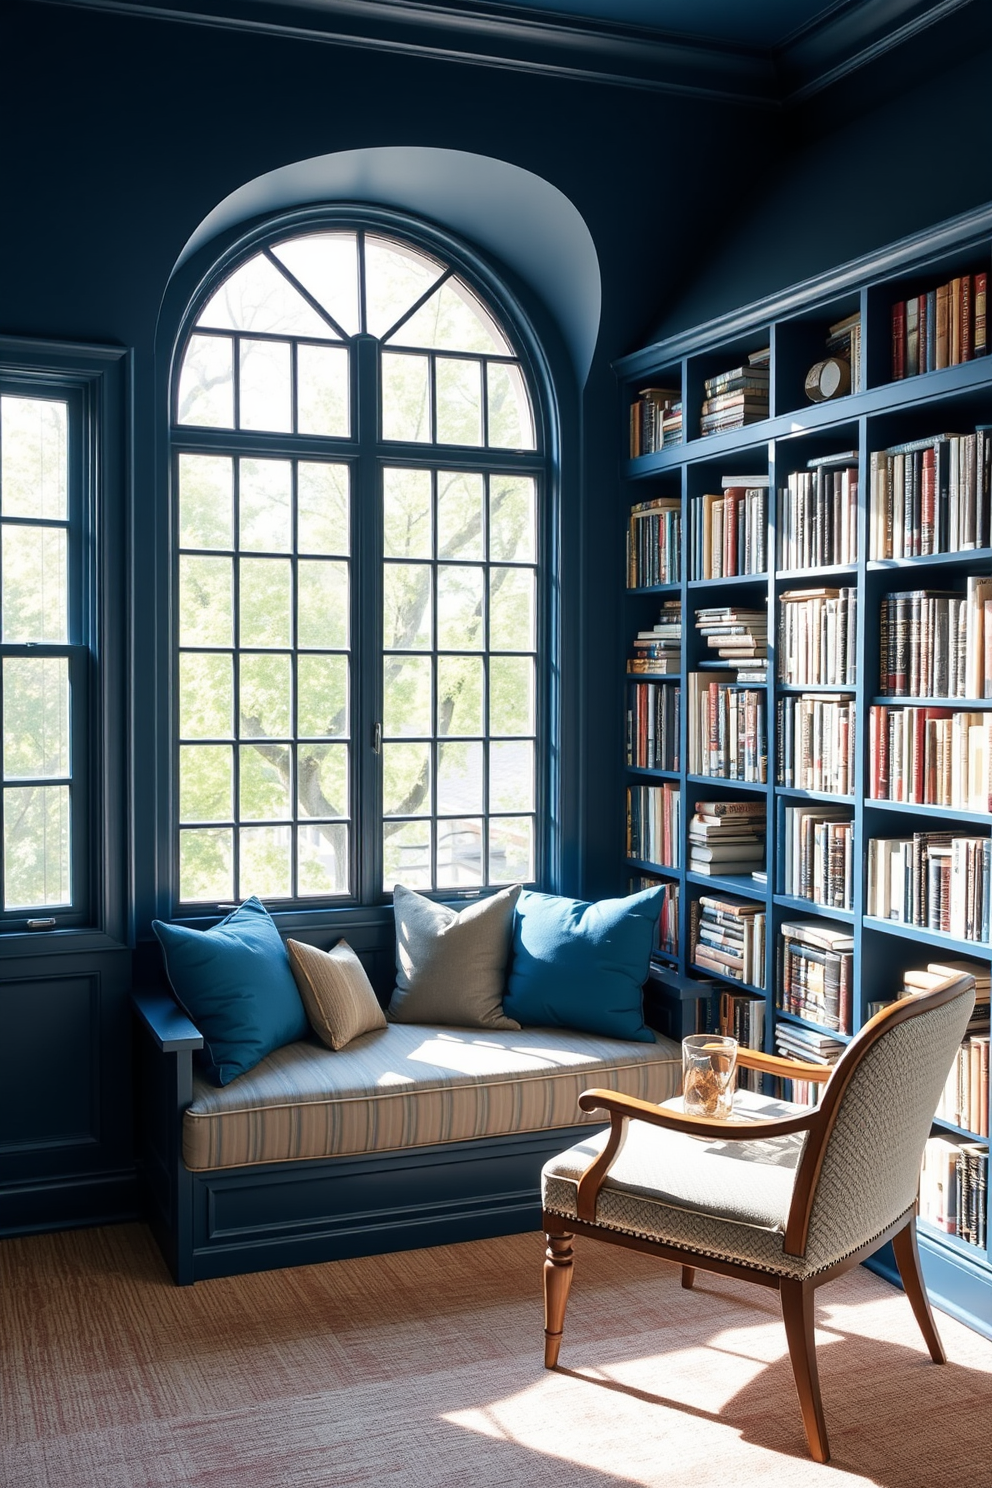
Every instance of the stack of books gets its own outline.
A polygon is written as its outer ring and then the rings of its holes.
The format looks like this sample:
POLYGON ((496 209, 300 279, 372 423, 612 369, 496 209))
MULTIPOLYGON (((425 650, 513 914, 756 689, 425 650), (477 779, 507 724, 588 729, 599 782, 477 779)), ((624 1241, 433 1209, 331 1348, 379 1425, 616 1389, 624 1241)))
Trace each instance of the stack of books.
POLYGON ((802 805, 784 808, 782 839, 782 892, 788 896, 806 899, 823 906, 848 910, 853 909, 854 862, 853 849, 853 818, 844 808, 802 805))
POLYGON ((747 875, 764 868, 765 848, 766 807, 764 802, 734 800, 730 801, 698 801, 689 825, 689 867, 694 872, 710 876, 747 875))
POLYGON ((681 799, 679 787, 667 783, 661 786, 636 786, 627 789, 627 820, 626 851, 629 858, 668 867, 680 867, 681 833, 681 799))
POLYGON ((633 642, 633 653, 626 664, 628 672, 655 675, 677 674, 681 668, 682 614, 681 601, 676 599, 663 602, 659 620, 652 628, 637 632, 633 642))
POLYGON ((992 716, 987 712, 974 712, 936 707, 896 707, 873 705, 869 714, 869 786, 871 799, 942 807, 981 813, 992 811, 992 716))
POLYGON ((990 889, 992 885, 992 841, 987 837, 954 836, 948 832, 919 832, 910 838, 870 839, 868 849, 867 915, 947 934, 958 940, 988 943, 990 939, 990 889))
POLYGON ((988 1182, 988 1146, 948 1135, 931 1137, 925 1145, 919 1191, 919 1217, 936 1228, 984 1251, 987 1243, 986 1201, 988 1182))
MULTIPOLYGON (((846 1048, 845 1043, 829 1034, 798 1024, 778 1022, 775 1029, 775 1052, 784 1058, 805 1060, 833 1066, 846 1048)), ((822 1083, 806 1080, 775 1078, 774 1093, 778 1098, 804 1105, 817 1103, 822 1093, 822 1083)))
POLYGON ((763 785, 767 779, 767 739, 766 688, 749 687, 739 682, 718 682, 705 672, 691 672, 688 677, 688 763, 690 773, 763 785))
POLYGON ((897 380, 955 365, 985 355, 988 349, 986 305, 987 291, 987 272, 981 271, 956 277, 933 290, 893 303, 891 313, 892 337, 892 379, 897 380))
POLYGON ((632 459, 660 450, 666 444, 681 443, 681 390, 677 388, 650 387, 641 390, 630 408, 630 454, 632 459), (673 426, 677 415, 678 431, 673 426))
POLYGON ((631 510, 627 538, 627 587, 634 588, 681 582, 681 500, 677 497, 659 497, 636 505, 631 510))
POLYGON ((701 409, 700 432, 703 436, 741 428, 747 425, 767 418, 769 414, 769 348, 763 348, 748 355, 746 363, 708 378, 704 382, 704 401, 701 409))
POLYGON ((869 557, 880 560, 928 555, 987 547, 990 542, 990 491, 992 487, 992 428, 980 425, 973 434, 941 434, 895 446, 870 454, 869 557))
POLYGON ((854 587, 822 588, 786 591, 780 597, 778 638, 779 680, 787 685, 808 686, 854 685, 856 679, 856 620, 857 592, 854 587))
POLYGON ((705 638, 706 647, 713 652, 712 658, 701 662, 700 667, 712 669, 737 668, 741 681, 765 681, 767 669, 767 610, 732 606, 714 606, 695 610, 695 624, 698 633, 705 638))
MULTIPOLYGON (((731 896, 703 895, 691 904, 691 942, 693 963, 700 968, 747 984, 757 989, 763 988, 765 980, 765 914, 760 904, 731 896)), ((711 1021, 702 1031, 708 1031, 719 1025, 711 1021)))
POLYGON ((787 486, 780 491, 779 566, 783 570, 804 569, 821 566, 854 564, 857 560, 858 483, 857 451, 850 451, 844 454, 809 460, 806 470, 789 475, 787 486))
POLYGON ((822 920, 783 923, 781 927, 781 974, 775 1002, 780 1011, 818 1024, 829 1030, 848 1034, 851 1030, 851 989, 853 978, 853 938, 849 930, 822 920))
POLYGON ((638 682, 628 688, 626 755, 626 765, 636 768, 678 771, 681 700, 681 688, 677 685, 662 686, 655 684, 638 682))
POLYGON ((967 575, 965 592, 920 590, 904 591, 884 595, 880 605, 880 692, 889 696, 948 698, 983 698, 992 696, 992 578, 980 575, 967 575), (986 649, 986 627, 989 634, 989 645, 986 649))
POLYGON ((810 693, 781 696, 777 702, 777 783, 787 788, 826 792, 839 796, 853 794, 853 757, 856 734, 856 707, 854 696, 810 693))
POLYGON ((690 528, 691 576, 696 580, 763 574, 766 568, 767 526, 767 490, 765 486, 724 488, 719 494, 707 494, 692 498, 690 505, 690 528))

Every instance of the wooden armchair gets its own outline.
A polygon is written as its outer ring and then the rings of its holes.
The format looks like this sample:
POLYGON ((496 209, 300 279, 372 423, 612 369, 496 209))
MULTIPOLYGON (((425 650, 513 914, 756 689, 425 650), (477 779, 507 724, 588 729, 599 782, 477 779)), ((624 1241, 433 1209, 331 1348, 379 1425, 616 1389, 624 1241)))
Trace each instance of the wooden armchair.
POLYGON ((906 1292, 934 1362, 946 1360, 923 1285, 915 1232, 915 1204, 922 1153, 943 1086, 975 1003, 973 978, 964 975, 882 1010, 862 1029, 833 1068, 741 1050, 739 1063, 753 1069, 812 1080, 819 1070, 826 1081, 818 1106, 807 1110, 738 1091, 733 1121, 723 1122, 683 1115, 680 1100, 660 1107, 605 1090, 589 1090, 579 1098, 582 1109, 609 1112, 610 1129, 574 1146, 545 1165, 542 1180, 545 1233, 545 1366, 557 1364, 573 1264, 572 1235, 602 1240, 682 1264, 682 1286, 691 1288, 696 1267, 778 1289, 808 1445, 816 1461, 830 1459, 814 1347, 813 1294, 816 1287, 856 1265, 890 1239, 906 1292))

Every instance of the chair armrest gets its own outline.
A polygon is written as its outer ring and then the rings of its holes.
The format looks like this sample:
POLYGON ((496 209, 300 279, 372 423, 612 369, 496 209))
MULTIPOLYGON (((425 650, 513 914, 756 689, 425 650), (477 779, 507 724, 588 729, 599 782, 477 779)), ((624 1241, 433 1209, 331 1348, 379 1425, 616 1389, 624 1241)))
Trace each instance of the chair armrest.
POLYGON ((154 1042, 162 1052, 172 1052, 200 1049, 204 1044, 203 1036, 171 996, 161 991, 143 990, 132 992, 132 999, 135 1009, 154 1042))
POLYGON ((807 1080, 819 1084, 826 1083, 833 1071, 833 1066, 811 1061, 791 1059, 754 1050, 738 1048, 737 1061, 739 1066, 786 1078, 807 1080))

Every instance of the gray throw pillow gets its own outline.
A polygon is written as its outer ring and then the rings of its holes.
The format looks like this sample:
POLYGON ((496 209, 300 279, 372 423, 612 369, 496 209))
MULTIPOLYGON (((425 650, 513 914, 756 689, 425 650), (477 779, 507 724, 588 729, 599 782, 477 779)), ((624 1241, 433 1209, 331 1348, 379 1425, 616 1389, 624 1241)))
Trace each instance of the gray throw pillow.
POLYGON ((394 889, 396 944, 396 984, 387 1012, 390 1021, 515 1030, 521 1025, 502 1014, 506 967, 512 943, 513 914, 520 887, 515 885, 473 902, 460 912, 398 885, 394 889))

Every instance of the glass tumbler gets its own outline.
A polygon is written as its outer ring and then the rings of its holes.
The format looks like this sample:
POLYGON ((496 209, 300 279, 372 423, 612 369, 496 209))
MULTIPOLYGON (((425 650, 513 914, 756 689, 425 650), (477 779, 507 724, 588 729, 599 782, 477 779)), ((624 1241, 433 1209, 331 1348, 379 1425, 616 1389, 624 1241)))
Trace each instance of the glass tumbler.
POLYGON ((730 1120, 732 1113, 738 1043, 734 1037, 717 1034, 698 1034, 683 1038, 683 1103, 685 1113, 722 1120, 730 1120))

